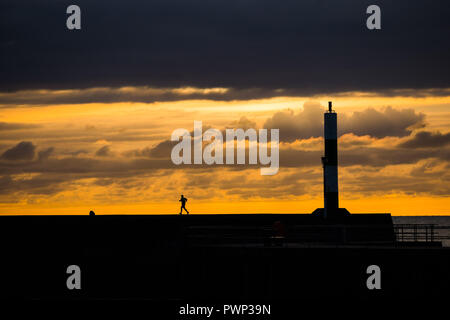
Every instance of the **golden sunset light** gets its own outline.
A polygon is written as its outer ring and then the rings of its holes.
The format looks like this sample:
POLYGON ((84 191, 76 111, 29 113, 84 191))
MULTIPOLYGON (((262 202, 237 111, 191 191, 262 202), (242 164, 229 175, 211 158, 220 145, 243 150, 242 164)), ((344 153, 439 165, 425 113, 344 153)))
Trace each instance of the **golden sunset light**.
MULTIPOLYGON (((308 213, 320 205, 322 195, 320 158, 323 140, 320 134, 321 116, 329 96, 297 97, 276 97, 261 99, 220 101, 208 99, 184 100, 185 95, 195 94, 226 93, 226 88, 209 89, 182 88, 164 91, 177 93, 175 101, 131 102, 48 103, 52 96, 63 100, 80 99, 99 90, 29 91, 0 95, 2 126, 1 144, 3 175, 1 214, 82 214, 94 208, 98 214, 151 214, 172 213, 177 210, 175 199, 180 192, 190 194, 192 211, 198 213, 308 213), (206 166, 199 168, 185 168, 173 165, 170 160, 171 147, 163 143, 177 127, 192 130, 194 120, 202 120, 205 126, 221 129, 247 127, 263 128, 278 125, 281 137, 279 173, 273 176, 260 176, 259 171, 248 164, 240 167, 206 166), (12 104, 13 96, 28 101, 30 96, 36 104, 12 104), (7 150, 16 150, 15 159, 8 159, 7 150), (28 143, 23 150, 18 147, 21 142, 28 143), (294 120, 284 119, 283 115, 292 115, 294 120)), ((338 126, 349 126, 339 140, 341 163, 340 177, 341 203, 355 212, 389 212, 395 215, 446 214, 449 203, 449 179, 447 162, 450 121, 450 96, 432 96, 419 90, 410 96, 386 96, 361 93, 340 94, 334 100, 341 116, 338 126), (418 133, 430 134, 429 139, 442 140, 444 144, 420 145, 418 133), (363 156, 370 150, 377 153, 371 160, 363 156)), ((163 90, 124 88, 118 92, 158 92, 163 90)))

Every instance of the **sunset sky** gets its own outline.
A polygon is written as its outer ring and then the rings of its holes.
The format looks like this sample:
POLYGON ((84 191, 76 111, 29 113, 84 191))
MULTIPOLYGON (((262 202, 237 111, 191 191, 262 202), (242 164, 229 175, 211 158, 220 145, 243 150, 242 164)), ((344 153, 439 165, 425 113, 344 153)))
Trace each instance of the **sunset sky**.
POLYGON ((437 0, 430 4, 422 1, 378 1, 383 13, 383 29, 373 32, 365 28, 365 9, 370 2, 347 0, 325 5, 323 1, 237 1, 150 1, 143 4, 137 1, 78 1, 82 14, 82 30, 70 31, 65 27, 67 2, 2 1, 0 15, 2 21, 0 99, 0 214, 86 214, 92 209, 98 214, 149 214, 178 213, 180 193, 188 197, 187 209, 193 213, 308 213, 322 206, 323 113, 330 99, 338 115, 340 205, 353 213, 376 212, 398 215, 450 215, 450 121, 449 8, 437 0), (203 121, 203 128, 278 128, 280 132, 280 170, 275 176, 260 176, 260 165, 219 166, 215 165, 175 166, 171 161, 171 133, 179 127, 192 131, 194 120, 203 121))

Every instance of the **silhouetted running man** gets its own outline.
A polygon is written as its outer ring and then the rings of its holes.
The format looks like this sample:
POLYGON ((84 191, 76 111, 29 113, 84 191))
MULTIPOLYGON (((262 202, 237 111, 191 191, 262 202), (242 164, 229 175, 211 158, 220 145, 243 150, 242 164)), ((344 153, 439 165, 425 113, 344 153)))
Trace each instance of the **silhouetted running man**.
POLYGON ((180 215, 182 214, 182 210, 184 209, 188 215, 189 213, 189 212, 185 207, 185 205, 188 199, 186 198, 182 195, 181 196, 181 197, 179 201, 181 202, 180 215))

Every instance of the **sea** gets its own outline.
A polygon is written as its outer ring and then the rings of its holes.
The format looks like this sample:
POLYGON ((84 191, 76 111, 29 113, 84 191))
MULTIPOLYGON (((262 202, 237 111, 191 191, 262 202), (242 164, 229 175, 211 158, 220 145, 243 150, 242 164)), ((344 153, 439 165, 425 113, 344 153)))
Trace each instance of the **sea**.
POLYGON ((403 224, 420 224, 433 225, 438 228, 435 229, 438 236, 442 238, 447 238, 442 240, 442 245, 446 247, 450 247, 450 216, 392 216, 393 221, 394 225, 403 224))

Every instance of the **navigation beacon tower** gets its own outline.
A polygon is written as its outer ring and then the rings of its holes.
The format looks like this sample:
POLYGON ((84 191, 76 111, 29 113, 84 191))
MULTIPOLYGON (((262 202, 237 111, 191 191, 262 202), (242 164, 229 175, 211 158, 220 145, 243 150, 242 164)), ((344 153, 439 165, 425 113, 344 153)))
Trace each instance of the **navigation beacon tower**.
POLYGON ((312 213, 321 215, 325 218, 335 217, 350 214, 345 208, 339 208, 338 176, 338 164, 337 141, 337 114, 332 108, 332 104, 331 100, 328 104, 328 111, 324 113, 324 140, 325 154, 322 158, 323 172, 324 196, 324 208, 317 209, 312 213))

